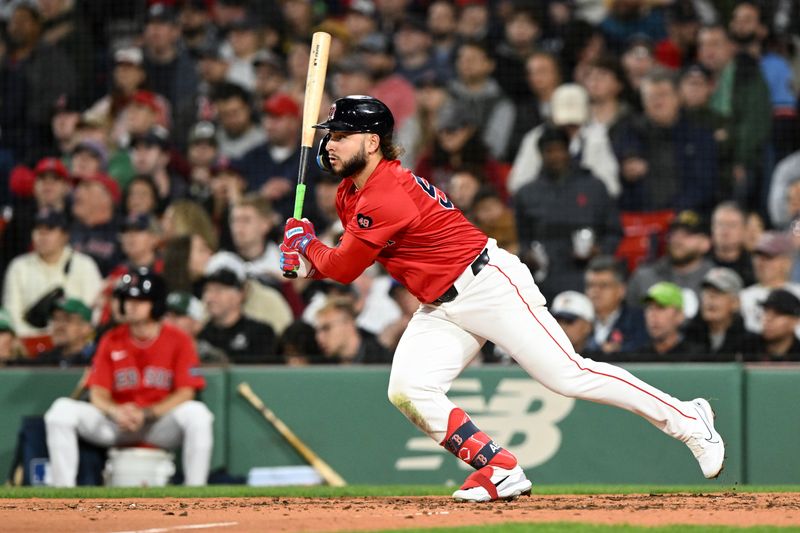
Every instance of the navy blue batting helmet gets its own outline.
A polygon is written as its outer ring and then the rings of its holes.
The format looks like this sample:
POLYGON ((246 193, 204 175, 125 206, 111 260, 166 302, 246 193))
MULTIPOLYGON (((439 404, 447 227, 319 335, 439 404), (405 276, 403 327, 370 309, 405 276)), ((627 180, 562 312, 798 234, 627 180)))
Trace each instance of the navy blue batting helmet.
POLYGON ((326 129, 334 132, 339 131, 365 133, 375 133, 382 137, 391 134, 394 128, 394 118, 388 107, 378 99, 369 96, 357 95, 351 95, 335 100, 331 106, 327 120, 313 127, 320 129, 326 129))
POLYGON ((120 309, 124 312, 124 302, 126 299, 151 301, 152 305, 151 315, 154 320, 160 319, 166 313, 166 303, 167 291, 166 284, 163 277, 146 268, 139 268, 134 271, 124 274, 118 282, 114 290, 114 295, 120 300, 120 309))

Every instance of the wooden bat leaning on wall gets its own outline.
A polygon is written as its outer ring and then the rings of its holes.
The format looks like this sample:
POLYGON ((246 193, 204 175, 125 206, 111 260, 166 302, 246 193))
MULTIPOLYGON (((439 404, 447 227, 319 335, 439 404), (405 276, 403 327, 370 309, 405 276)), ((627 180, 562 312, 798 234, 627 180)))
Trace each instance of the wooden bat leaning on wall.
POLYGON ((247 382, 241 382, 237 388, 238 392, 257 410, 261 413, 264 417, 281 435, 320 475, 324 479, 327 484, 337 487, 346 486, 345 480, 329 465, 323 460, 312 450, 281 420, 267 407, 256 393, 251 388, 247 382))

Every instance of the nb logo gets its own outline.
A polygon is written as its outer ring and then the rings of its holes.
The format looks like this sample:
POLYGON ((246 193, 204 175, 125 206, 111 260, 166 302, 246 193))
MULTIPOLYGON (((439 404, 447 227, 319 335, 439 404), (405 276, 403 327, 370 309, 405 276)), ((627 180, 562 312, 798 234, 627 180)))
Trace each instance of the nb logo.
MULTIPOLYGON (((468 405, 477 426, 495 439, 482 454, 485 458, 500 451, 504 447, 495 443, 506 444, 505 448, 516 456, 521 468, 533 468, 548 462, 561 448, 562 434, 558 423, 570 414, 576 400, 558 395, 528 378, 509 377, 500 380, 496 385, 484 390, 485 385, 479 379, 461 378, 454 382, 451 391, 458 394, 460 403, 468 405)), ((398 471, 420 471, 435 472, 447 479, 455 468, 468 468, 460 463, 448 462, 439 445, 427 436, 413 436, 406 443, 407 455, 396 460, 395 467, 398 471)), ((458 449, 458 456, 470 464, 471 449, 476 452, 476 447, 458 449)), ((451 435, 446 445, 455 444, 451 435)), ((476 456, 475 465, 480 460, 476 456)))

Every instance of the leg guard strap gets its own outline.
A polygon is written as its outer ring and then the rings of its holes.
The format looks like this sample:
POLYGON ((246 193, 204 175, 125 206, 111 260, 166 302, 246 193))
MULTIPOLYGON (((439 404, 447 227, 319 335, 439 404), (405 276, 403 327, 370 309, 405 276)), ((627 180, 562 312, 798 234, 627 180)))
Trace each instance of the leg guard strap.
MULTIPOLYGON (((498 495, 497 488, 485 474, 483 470, 477 470, 470 475, 465 481, 461 488, 463 490, 479 486, 484 488, 488 493, 492 500, 498 500, 498 495)), ((492 470, 490 467, 488 470, 490 474, 492 470)))
POLYGON ((458 457, 459 451, 469 438, 479 432, 479 430, 471 420, 468 420, 457 429, 446 439, 445 444, 446 449, 458 457))
POLYGON ((479 469, 489 464, 492 460, 502 449, 502 448, 494 443, 494 441, 489 441, 479 452, 469 464, 474 468, 479 469))

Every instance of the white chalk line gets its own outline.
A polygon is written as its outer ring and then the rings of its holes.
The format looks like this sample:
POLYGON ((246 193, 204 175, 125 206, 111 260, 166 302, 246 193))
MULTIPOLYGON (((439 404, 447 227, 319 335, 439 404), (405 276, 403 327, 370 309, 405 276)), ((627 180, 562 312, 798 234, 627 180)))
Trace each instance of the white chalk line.
POLYGON ((217 523, 196 524, 186 525, 182 525, 167 527, 154 528, 139 530, 116 531, 111 533, 163 533, 171 531, 206 529, 215 528, 230 527, 238 524, 238 522, 221 522, 217 523))

